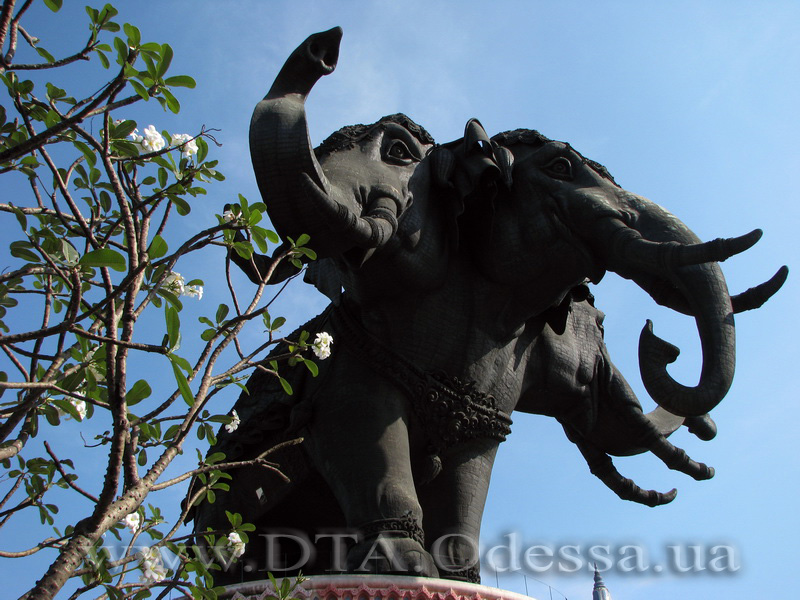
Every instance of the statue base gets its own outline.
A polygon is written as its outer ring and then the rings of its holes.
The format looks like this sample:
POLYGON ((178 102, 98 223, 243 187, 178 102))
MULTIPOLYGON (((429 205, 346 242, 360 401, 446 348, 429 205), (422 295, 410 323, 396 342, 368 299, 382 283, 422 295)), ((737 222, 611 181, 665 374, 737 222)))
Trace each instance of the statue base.
MULTIPOLYGON (((309 576, 290 596, 301 600, 532 600, 529 596, 481 585, 450 580, 404 576, 370 575, 349 575, 309 576)), ((231 600, 273 600, 276 596, 274 588, 268 579, 227 586, 226 591, 221 597, 231 600)))

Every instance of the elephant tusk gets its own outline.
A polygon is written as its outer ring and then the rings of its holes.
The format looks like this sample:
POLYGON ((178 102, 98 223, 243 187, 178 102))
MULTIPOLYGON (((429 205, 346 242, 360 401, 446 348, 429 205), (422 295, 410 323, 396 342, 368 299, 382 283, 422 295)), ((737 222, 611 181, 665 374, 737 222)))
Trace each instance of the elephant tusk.
POLYGON ((658 274, 681 267, 714 262, 721 262, 752 247, 761 237, 763 232, 758 228, 747 234, 732 238, 719 238, 709 242, 693 244, 685 244, 673 241, 665 242, 657 242, 644 239, 638 231, 619 220, 613 218, 604 220, 603 229, 606 229, 611 248, 611 254, 619 261, 630 265, 634 265, 658 274))
POLYGON ((768 281, 748 289, 746 291, 731 297, 731 300, 734 313, 738 313, 759 308, 780 289, 787 279, 789 270, 787 266, 783 265, 768 281))

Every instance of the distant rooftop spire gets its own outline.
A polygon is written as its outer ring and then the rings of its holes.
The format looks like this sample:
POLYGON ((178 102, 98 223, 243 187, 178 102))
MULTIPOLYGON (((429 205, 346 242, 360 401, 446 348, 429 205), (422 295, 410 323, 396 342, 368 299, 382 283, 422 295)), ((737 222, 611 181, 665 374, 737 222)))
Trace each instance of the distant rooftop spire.
POLYGON ((595 563, 594 568, 594 584, 592 600, 612 600, 611 594, 606 587, 595 563))

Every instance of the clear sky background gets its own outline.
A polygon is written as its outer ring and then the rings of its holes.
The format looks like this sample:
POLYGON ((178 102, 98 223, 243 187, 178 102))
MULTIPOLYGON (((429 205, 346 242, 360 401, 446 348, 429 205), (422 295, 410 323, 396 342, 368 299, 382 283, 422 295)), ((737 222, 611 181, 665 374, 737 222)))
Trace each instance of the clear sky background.
MULTIPOLYGON (((259 198, 247 150, 247 128, 252 110, 291 51, 309 34, 341 24, 344 33, 338 69, 318 83, 307 105, 314 144, 342 125, 372 122, 387 114, 404 111, 442 143, 460 137, 467 119, 477 116, 490 134, 523 126, 568 143, 607 167, 623 187, 666 206, 704 239, 738 235, 760 226, 766 235, 754 249, 723 264, 732 294, 766 280, 781 264, 798 267, 800 140, 800 3, 723 1, 634 2, 544 1, 451 2, 171 1, 141 1, 117 3, 121 20, 137 24, 146 41, 170 42, 176 53, 171 72, 195 76, 198 89, 178 91, 183 110, 178 117, 162 112, 155 101, 124 116, 174 132, 198 132, 201 125, 218 128, 223 147, 214 151, 228 180, 194 203, 192 215, 181 227, 200 229, 216 222, 214 216, 240 192, 253 201, 259 198)), ((704 443, 681 431, 673 437, 694 458, 717 468, 716 478, 702 483, 668 469, 652 456, 616 460, 617 468, 646 488, 680 491, 673 504, 653 509, 620 500, 589 473, 584 461, 554 419, 517 414, 512 435, 499 452, 484 520, 483 547, 508 543, 507 533, 518 532, 522 550, 535 544, 580 546, 583 558, 591 545, 640 545, 651 563, 663 563, 669 545, 710 547, 723 543, 735 548, 736 573, 625 573, 615 568, 603 574, 615 600, 791 598, 799 587, 797 543, 800 533, 797 445, 798 363, 798 274, 796 269, 780 294, 759 310, 737 316, 738 358, 736 378, 727 399, 712 413, 720 429, 716 440, 704 443)), ((700 369, 699 345, 693 321, 660 308, 633 284, 610 274, 593 292, 606 315, 606 335, 612 358, 648 408, 652 406, 641 386, 636 357, 638 334, 647 317, 654 321, 656 333, 681 347, 683 353, 671 371, 679 380, 694 386, 700 369)), ((547 599, 560 593, 572 599, 591 598, 591 572, 585 561, 579 572, 499 573, 483 568, 484 583, 547 599)), ((49 50, 74 49, 83 41, 86 21, 81 2, 66 0, 63 16, 35 8, 27 27, 49 50), (64 21, 80 26, 80 37, 68 39, 57 24, 64 21)), ((286 293, 280 313, 290 318, 286 331, 321 311, 326 300, 310 287, 299 282, 286 293)), ((221 252, 218 261, 195 262, 184 275, 206 279, 205 314, 225 299, 212 283, 224 274, 221 252)), ((18 564, 27 574, 18 591, 28 588, 42 568, 32 561, 18 564)), ((17 549, 13 530, 0 532, 0 548, 17 549)), ((224 413, 235 399, 232 394, 216 399, 224 413)), ((6 561, 0 567, 6 585, 13 565, 6 561)))

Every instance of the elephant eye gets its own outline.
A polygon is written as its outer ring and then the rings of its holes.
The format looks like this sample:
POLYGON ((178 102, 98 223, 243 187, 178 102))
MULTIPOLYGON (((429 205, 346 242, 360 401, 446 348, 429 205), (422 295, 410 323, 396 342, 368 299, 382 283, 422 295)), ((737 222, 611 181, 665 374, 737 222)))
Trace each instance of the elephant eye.
POLYGON ((564 156, 555 158, 543 168, 551 177, 562 180, 571 181, 573 177, 571 162, 564 156))
POLYGON ((408 148, 405 143, 400 140, 394 140, 391 144, 386 152, 386 156, 399 162, 405 163, 413 160, 414 156, 408 148))

